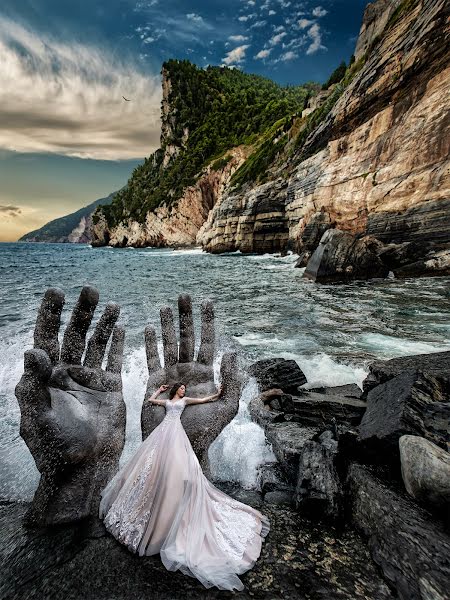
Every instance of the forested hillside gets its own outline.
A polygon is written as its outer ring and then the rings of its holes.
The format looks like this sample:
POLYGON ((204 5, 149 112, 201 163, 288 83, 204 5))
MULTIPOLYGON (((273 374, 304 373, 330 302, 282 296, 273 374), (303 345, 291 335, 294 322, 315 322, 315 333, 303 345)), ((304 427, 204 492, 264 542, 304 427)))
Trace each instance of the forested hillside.
POLYGON ((225 67, 209 67, 203 70, 187 61, 170 60, 162 66, 163 87, 161 148, 134 170, 126 188, 117 195, 110 207, 101 207, 110 227, 128 218, 142 223, 147 213, 164 203, 170 204, 179 199, 187 186, 194 184, 203 167, 215 161, 215 167, 224 166, 228 160, 227 151, 241 144, 250 145, 258 141, 259 137, 273 128, 290 127, 291 116, 301 113, 309 97, 321 87, 317 84, 283 87, 268 79, 225 67))

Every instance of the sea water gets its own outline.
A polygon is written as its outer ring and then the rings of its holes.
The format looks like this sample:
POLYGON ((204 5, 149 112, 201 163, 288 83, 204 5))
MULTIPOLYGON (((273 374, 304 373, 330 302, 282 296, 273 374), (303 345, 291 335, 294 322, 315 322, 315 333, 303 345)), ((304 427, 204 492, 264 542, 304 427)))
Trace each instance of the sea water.
MULTIPOLYGON (((362 383, 371 361, 412 354, 450 350, 450 278, 386 279, 340 285, 318 285, 302 278, 303 269, 294 268, 297 256, 227 254, 211 255, 200 250, 132 249, 92 248, 88 245, 5 243, 0 245, 0 498, 31 499, 40 476, 31 455, 19 434, 20 412, 13 391, 23 371, 23 351, 32 347, 35 318, 45 290, 52 285, 62 288, 66 296, 62 332, 83 285, 90 284, 99 288, 100 300, 94 319, 94 325, 107 301, 115 301, 121 305, 120 320, 126 328, 126 337, 123 378, 127 417, 126 443, 120 464, 129 458, 141 442, 140 414, 147 378, 143 332, 147 324, 154 324, 159 332, 159 309, 165 305, 171 306, 176 317, 178 294, 187 293, 192 296, 197 333, 199 329, 199 304, 205 297, 213 300, 215 308, 217 344, 216 377, 219 371, 220 357, 226 350, 237 349, 243 366, 261 358, 278 357, 296 360, 308 378, 308 386, 362 383)), ((257 465, 275 458, 261 428, 250 420, 247 404, 257 392, 256 381, 250 380, 243 391, 238 415, 222 432, 210 449, 213 478, 236 481, 245 487, 255 486, 257 465)))

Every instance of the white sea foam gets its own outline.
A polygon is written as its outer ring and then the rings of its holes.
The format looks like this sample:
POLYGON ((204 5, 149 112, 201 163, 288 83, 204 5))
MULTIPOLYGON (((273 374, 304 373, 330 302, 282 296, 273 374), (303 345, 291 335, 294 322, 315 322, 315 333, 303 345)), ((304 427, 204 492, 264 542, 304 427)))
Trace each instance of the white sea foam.
POLYGON ((266 441, 264 431, 259 425, 251 420, 248 404, 252 397, 256 396, 258 391, 255 379, 250 379, 242 393, 240 401, 238 414, 222 431, 210 447, 208 453, 211 469, 211 474, 214 479, 218 480, 235 482, 248 489, 256 487, 257 483, 257 469, 259 465, 269 462, 275 462, 276 458, 271 447, 266 441))
POLYGON ((390 358, 408 355, 423 354, 450 350, 450 341, 441 343, 412 340, 375 333, 370 333, 360 335, 360 345, 364 348, 379 355, 380 358, 390 358))

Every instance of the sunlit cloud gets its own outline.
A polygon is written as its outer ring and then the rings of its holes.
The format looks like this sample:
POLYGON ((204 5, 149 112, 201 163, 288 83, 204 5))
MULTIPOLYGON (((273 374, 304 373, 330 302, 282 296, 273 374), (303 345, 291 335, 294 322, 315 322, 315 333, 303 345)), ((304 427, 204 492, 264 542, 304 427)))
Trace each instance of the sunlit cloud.
POLYGON ((271 53, 272 52, 272 48, 268 49, 264 49, 258 52, 254 57, 256 59, 264 59, 268 57, 271 53))
POLYGON ((44 152, 84 158, 115 160, 138 158, 148 155, 159 146, 161 89, 159 75, 151 76, 145 74, 135 65, 97 47, 64 41, 34 32, 21 24, 0 16, 1 85, 0 90, 0 148, 20 152, 44 152), (123 95, 131 101, 125 102, 123 95))
POLYGON ((304 29, 313 24, 314 22, 313 20, 309 20, 305 18, 303 18, 298 20, 298 27, 299 25, 300 29, 304 29))
POLYGON ((236 65, 240 63, 245 59, 246 51, 249 45, 242 45, 228 52, 222 62, 226 65, 230 66, 231 65, 236 65))

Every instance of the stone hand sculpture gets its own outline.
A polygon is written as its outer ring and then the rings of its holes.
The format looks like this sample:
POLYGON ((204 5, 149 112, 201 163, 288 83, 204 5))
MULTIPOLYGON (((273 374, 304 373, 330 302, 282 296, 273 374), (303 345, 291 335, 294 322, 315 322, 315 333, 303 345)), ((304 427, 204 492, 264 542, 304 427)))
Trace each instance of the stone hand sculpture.
MULTIPOLYGON (((179 318, 179 346, 177 340, 172 311, 168 306, 160 310, 164 361, 162 369, 158 352, 156 332, 153 327, 147 326, 145 333, 146 350, 149 375, 146 396, 142 407, 141 420, 143 439, 147 437, 164 417, 165 411, 163 407, 150 403, 148 399, 157 388, 164 384, 171 386, 177 382, 186 385, 186 397, 204 397, 216 392, 213 364, 215 352, 214 313, 212 301, 204 301, 201 305, 201 334, 200 345, 196 360, 194 360, 195 340, 191 298, 187 295, 180 295, 178 300, 179 318)), ((220 376, 223 392, 217 401, 187 406, 181 417, 183 425, 206 476, 209 476, 208 447, 237 413, 243 378, 237 363, 237 355, 229 352, 222 357, 220 376)), ((168 398, 169 389, 159 397, 168 398)))
POLYGON ((31 453, 41 474, 39 485, 26 518, 28 526, 42 526, 72 522, 98 513, 100 492, 117 469, 125 438, 125 406, 122 396, 121 371, 124 341, 124 329, 116 324, 120 309, 116 303, 109 303, 86 345, 86 337, 100 295, 94 287, 85 286, 82 290, 64 334, 61 349, 58 339, 65 294, 58 288, 50 288, 46 292, 38 313, 34 334, 34 349, 24 352, 24 372, 15 390, 21 413, 20 433, 31 453), (102 366, 107 343, 112 338, 105 371, 102 366))

